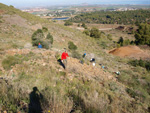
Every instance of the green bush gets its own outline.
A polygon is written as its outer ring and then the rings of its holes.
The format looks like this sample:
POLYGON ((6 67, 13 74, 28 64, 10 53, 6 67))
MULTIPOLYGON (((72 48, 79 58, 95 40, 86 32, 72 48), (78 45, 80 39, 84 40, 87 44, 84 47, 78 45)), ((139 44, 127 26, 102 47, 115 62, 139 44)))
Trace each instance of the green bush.
POLYGON ((107 37, 111 42, 112 39, 112 35, 110 34, 108 34, 107 37))
POLYGON ((138 66, 146 68, 147 71, 150 71, 150 61, 145 61, 141 59, 139 60, 132 60, 127 63, 133 66, 138 66))
POLYGON ((119 46, 123 46, 124 39, 122 38, 124 37, 120 37, 117 43, 121 45, 119 46))
MULTIPOLYGON (((49 32, 47 35, 45 40, 44 36, 45 38, 43 31, 40 29, 39 29, 33 33, 32 38, 32 42, 33 46, 38 46, 39 42, 41 44, 43 48, 49 49, 53 43, 53 37, 49 32)), ((44 29, 46 29, 45 27, 44 29)))
POLYGON ((42 27, 42 31, 47 32, 48 30, 48 28, 44 27, 42 27))
POLYGON ((63 24, 66 26, 74 25, 73 24, 73 23, 69 21, 67 21, 63 24))
POLYGON ((85 23, 81 23, 83 24, 81 26, 86 29, 87 29, 87 27, 85 23))
POLYGON ((77 47, 73 42, 69 41, 68 44, 68 48, 71 50, 77 50, 77 47))
POLYGON ((44 35, 42 30, 40 29, 39 29, 33 33, 32 36, 32 40, 38 40, 44 38, 44 35))
POLYGON ((101 36, 101 32, 96 28, 92 28, 90 31, 90 36, 96 38, 100 38, 101 36))
POLYGON ((53 44, 53 36, 49 33, 48 33, 46 38, 49 39, 51 44, 53 44))
POLYGON ((84 30, 83 33, 89 36, 90 35, 90 31, 88 30, 84 30))

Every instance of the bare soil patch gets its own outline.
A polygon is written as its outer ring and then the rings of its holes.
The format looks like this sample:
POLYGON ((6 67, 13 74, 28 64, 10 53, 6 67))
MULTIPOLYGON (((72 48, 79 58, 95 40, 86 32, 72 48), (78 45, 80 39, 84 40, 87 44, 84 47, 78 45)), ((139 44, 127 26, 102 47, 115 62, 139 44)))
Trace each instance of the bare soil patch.
POLYGON ((139 58, 146 60, 150 59, 150 53, 149 55, 150 52, 147 50, 143 50, 141 49, 137 46, 126 46, 118 48, 108 51, 110 52, 109 53, 114 55, 117 56, 124 57, 128 57, 137 59, 141 59, 139 58))

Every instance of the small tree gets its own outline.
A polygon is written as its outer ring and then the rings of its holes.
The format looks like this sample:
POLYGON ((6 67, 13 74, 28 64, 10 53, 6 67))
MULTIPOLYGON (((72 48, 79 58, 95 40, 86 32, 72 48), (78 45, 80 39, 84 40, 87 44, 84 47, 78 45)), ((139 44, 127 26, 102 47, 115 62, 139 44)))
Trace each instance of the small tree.
POLYGON ((71 50, 77 50, 77 47, 73 42, 69 41, 68 44, 68 48, 71 50))
POLYGON ((83 24, 81 26, 86 29, 87 29, 87 25, 86 27, 85 23, 81 23, 83 24))
POLYGON ((41 43, 42 47, 48 49, 50 48, 53 43, 53 37, 49 32, 47 35, 46 39, 43 37, 45 37, 42 30, 40 29, 38 29, 38 30, 34 32, 31 38, 32 38, 32 42, 33 46, 38 46, 39 43, 41 43))
POLYGON ((63 24, 66 26, 74 25, 73 24, 73 23, 69 21, 67 21, 63 24))
POLYGON ((46 38, 49 39, 51 44, 53 44, 53 36, 49 33, 48 33, 46 38))
POLYGON ((120 46, 124 46, 123 45, 124 40, 123 37, 120 37, 119 42, 118 40, 118 44, 120 44, 120 46))
POLYGON ((44 38, 44 35, 42 30, 40 29, 39 29, 33 33, 32 36, 32 41, 44 38))
POLYGON ((92 28, 90 31, 90 36, 96 38, 100 38, 101 36, 101 32, 96 28, 92 28))
POLYGON ((31 38, 32 38, 32 42, 33 46, 38 46, 38 43, 41 43, 44 37, 43 31, 40 29, 38 29, 38 30, 34 32, 31 38))

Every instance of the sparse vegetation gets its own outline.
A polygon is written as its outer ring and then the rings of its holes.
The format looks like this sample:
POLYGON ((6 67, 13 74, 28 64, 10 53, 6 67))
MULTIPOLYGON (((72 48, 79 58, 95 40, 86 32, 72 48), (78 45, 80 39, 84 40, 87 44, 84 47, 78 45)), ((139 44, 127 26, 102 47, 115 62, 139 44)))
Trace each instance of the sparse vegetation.
POLYGON ((77 50, 77 47, 73 42, 69 41, 68 44, 68 48, 71 50, 77 50))
MULTIPOLYGON (((71 111, 77 113, 123 113, 148 113, 150 108, 150 85, 149 66, 150 62, 142 60, 136 61, 130 59, 113 56, 105 52, 109 48, 116 44, 118 40, 114 42, 114 34, 100 32, 99 30, 94 28, 90 30, 86 29, 83 34, 81 31, 56 23, 47 22, 45 25, 45 21, 27 13, 23 13, 13 7, 8 7, 1 5, 0 10, 7 10, 3 13, 8 15, 12 14, 26 16, 26 18, 30 24, 26 27, 12 24, 7 24, 4 19, 1 25, 5 26, 0 30, 0 43, 1 41, 0 50, 0 100, 0 112, 16 113, 20 112, 25 113, 29 112, 33 93, 37 96, 39 105, 40 106, 36 109, 41 108, 44 113, 50 112, 57 113, 70 113, 71 111), (64 70, 63 68, 56 60, 60 59, 61 49, 67 46, 69 47, 68 69, 64 70), (49 48, 52 43, 54 48, 50 50, 31 48, 23 48, 25 43, 31 43, 31 40, 36 47, 39 42, 46 48, 49 48), (33 24, 40 23, 42 24, 39 28, 46 26, 41 29, 34 31, 31 29, 33 24), (96 60, 96 66, 92 67, 89 59, 94 56, 96 60), (86 51, 87 55, 85 57, 84 64, 81 64, 82 54, 86 51), (115 74, 116 71, 120 71, 120 75, 115 74), (100 68, 105 65, 104 69, 100 68), (34 92, 35 87, 37 90, 34 92), (94 38, 90 38, 91 35, 94 38)), ((119 41, 119 45, 126 45, 127 43, 124 36, 118 35, 118 37, 122 37, 124 41, 119 41)), ((113 17, 111 15, 106 15, 108 20, 113 17)))
POLYGON ((8 70, 12 68, 13 65, 14 67, 14 65, 22 63, 23 61, 27 61, 29 58, 26 56, 18 55, 14 55, 16 56, 8 56, 2 61, 2 65, 4 69, 8 70))
POLYGON ((128 63, 134 66, 140 66, 146 68, 149 72, 150 70, 150 62, 149 61, 145 61, 141 59, 139 60, 133 60, 128 63))

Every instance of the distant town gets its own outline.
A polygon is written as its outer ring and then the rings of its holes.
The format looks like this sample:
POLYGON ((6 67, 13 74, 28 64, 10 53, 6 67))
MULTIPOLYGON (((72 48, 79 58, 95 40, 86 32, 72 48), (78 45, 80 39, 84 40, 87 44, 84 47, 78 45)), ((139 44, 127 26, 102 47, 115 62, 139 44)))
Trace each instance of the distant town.
POLYGON ((40 16, 42 18, 55 18, 59 17, 57 18, 64 17, 72 17, 78 14, 89 12, 99 11, 103 10, 104 11, 125 11, 141 9, 146 9, 150 8, 150 5, 103 5, 89 6, 86 4, 79 6, 62 6, 48 7, 44 8, 46 7, 40 7, 30 8, 22 9, 23 12, 27 12, 33 14, 37 16, 40 16))

